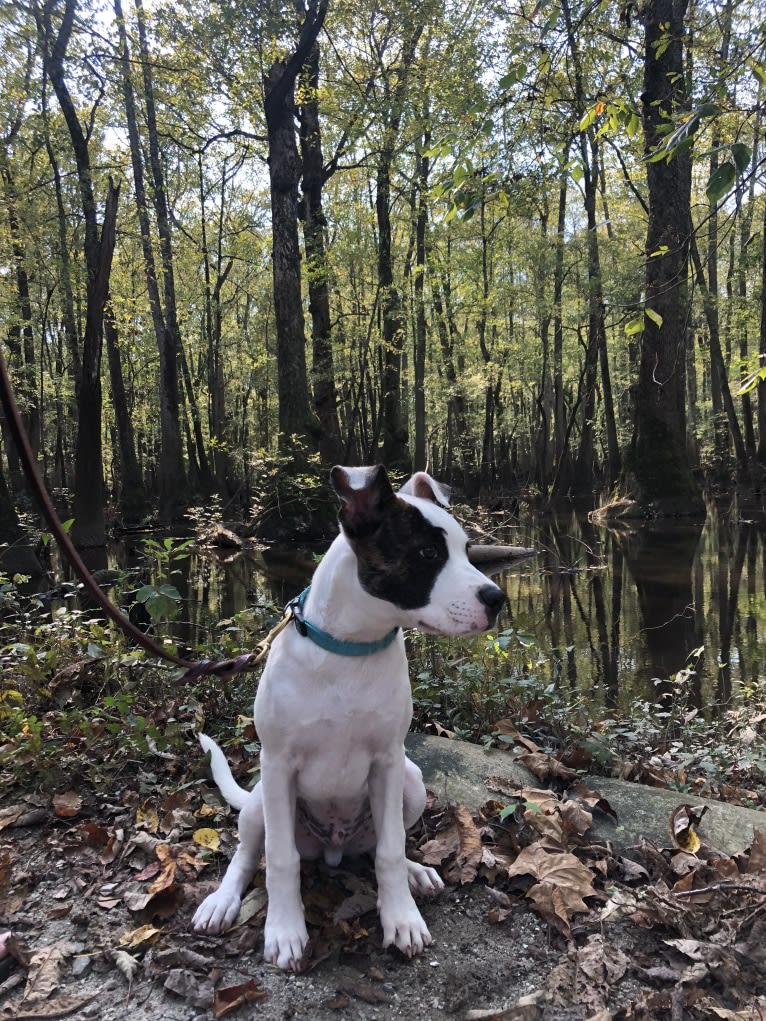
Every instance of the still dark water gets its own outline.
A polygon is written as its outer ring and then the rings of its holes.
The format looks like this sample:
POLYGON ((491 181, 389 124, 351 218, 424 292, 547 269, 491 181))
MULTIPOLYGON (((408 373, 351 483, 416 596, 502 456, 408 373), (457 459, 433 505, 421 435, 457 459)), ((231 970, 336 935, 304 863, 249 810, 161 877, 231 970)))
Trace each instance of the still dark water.
MULTIPOLYGON (((551 518, 521 512, 520 518, 503 520, 497 540, 537 549, 537 556, 492 576, 508 593, 509 603, 500 620, 500 628, 512 628, 523 637, 523 650, 515 658, 526 672, 578 690, 601 706, 620 707, 637 698, 656 699, 657 679, 669 681, 686 665, 693 650, 704 649, 691 680, 692 702, 707 709, 744 701, 766 675, 766 527, 737 519, 712 507, 704 524, 633 523, 607 529, 575 516, 551 518)), ((197 552, 178 564, 171 579, 183 597, 181 617, 172 627, 178 639, 192 648, 221 643, 229 628, 236 629, 255 607, 271 601, 281 606, 308 583, 316 561, 308 549, 227 555, 197 552)), ((141 562, 139 543, 111 551, 110 562, 123 568, 141 562)))

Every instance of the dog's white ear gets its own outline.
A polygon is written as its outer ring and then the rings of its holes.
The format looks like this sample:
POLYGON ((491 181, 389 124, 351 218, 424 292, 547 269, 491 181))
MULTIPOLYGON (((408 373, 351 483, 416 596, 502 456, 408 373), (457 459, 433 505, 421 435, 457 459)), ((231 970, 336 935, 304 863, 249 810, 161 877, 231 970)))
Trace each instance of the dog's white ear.
POLYGON ((331 472, 331 483, 342 504, 339 514, 340 523, 349 536, 354 537, 377 527, 383 517, 387 507, 395 500, 395 495, 384 466, 379 465, 372 467, 349 467, 335 466, 331 472))
POLYGON ((450 487, 438 482, 425 472, 421 471, 414 474, 401 488, 400 492, 406 494, 429 500, 445 507, 449 506, 450 487))

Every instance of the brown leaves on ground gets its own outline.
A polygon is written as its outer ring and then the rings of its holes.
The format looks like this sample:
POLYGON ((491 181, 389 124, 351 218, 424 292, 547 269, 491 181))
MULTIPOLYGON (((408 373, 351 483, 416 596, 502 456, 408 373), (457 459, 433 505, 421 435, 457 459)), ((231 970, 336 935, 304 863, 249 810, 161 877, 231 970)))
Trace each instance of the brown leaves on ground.
MULTIPOLYGON (((729 858, 704 846, 696 830, 701 815, 696 805, 680 803, 667 820, 667 847, 644 841, 627 857, 589 841, 593 813, 615 814, 608 802, 580 782, 564 797, 545 787, 524 786, 491 776, 486 782, 493 795, 479 812, 430 800, 419 835, 410 839, 410 856, 439 869, 446 882, 459 891, 472 883, 488 890, 487 924, 500 928, 527 908, 546 922, 548 939, 559 948, 560 960, 540 987, 514 1004, 500 1003, 496 1010, 472 1012, 467 1016, 522 1019, 591 1018, 595 1021, 635 1021, 716 1018, 759 1019, 766 1015, 761 991, 766 988, 766 833, 756 832, 750 852, 729 858), (611 940, 610 926, 630 926, 635 938, 626 951, 611 940), (630 990, 615 998, 629 976, 630 990)), ((225 977, 224 956, 238 960, 255 948, 258 966, 266 897, 261 873, 224 942, 194 935, 187 926, 194 906, 213 887, 235 847, 236 816, 187 787, 155 800, 125 790, 119 803, 102 803, 97 812, 72 790, 52 799, 19 800, 0 813, 0 830, 25 826, 21 839, 0 837, 0 926, 9 930, 0 934, 0 1020, 65 1017, 81 1010, 92 997, 73 977, 94 961, 118 977, 128 1004, 135 989, 161 986, 170 996, 219 1018, 235 1014, 268 996, 259 972, 225 977), (41 876, 29 863, 44 853, 46 861, 61 863, 42 895, 46 917, 79 929, 83 940, 43 938, 38 926, 26 946, 10 930, 24 925, 26 905, 34 896, 41 876)), ((363 957, 381 946, 372 866, 352 867, 334 869, 310 862, 303 869, 303 895, 313 950, 309 971, 343 955, 363 957)), ((368 967, 365 980, 339 983, 327 1010, 353 1013, 355 1004, 388 1004, 392 995, 368 967)), ((548 775, 559 782, 563 775, 555 766, 548 775)), ((523 754, 542 755, 533 746, 523 754)), ((449 894, 440 903, 450 911, 449 894)))

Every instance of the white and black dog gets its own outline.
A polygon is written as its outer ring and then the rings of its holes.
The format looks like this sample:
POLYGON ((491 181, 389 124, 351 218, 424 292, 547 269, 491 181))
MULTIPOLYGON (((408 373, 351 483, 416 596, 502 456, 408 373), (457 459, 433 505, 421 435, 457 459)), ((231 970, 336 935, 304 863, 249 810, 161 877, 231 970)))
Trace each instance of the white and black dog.
POLYGON ((239 810, 239 846, 218 889, 201 903, 192 920, 196 931, 217 934, 235 922, 243 895, 257 868, 265 846, 267 898, 264 958, 284 969, 299 970, 309 941, 300 893, 300 858, 323 858, 336 866, 344 853, 374 852, 384 947, 394 943, 407 957, 421 952, 432 940, 412 894, 437 894, 444 886, 436 871, 405 858, 405 830, 419 819, 427 799, 420 769, 405 756, 403 743, 411 721, 412 705, 402 628, 417 628, 433 634, 460 635, 491 628, 506 596, 469 562, 467 534, 445 509, 448 492, 427 474, 419 471, 395 494, 384 468, 333 468, 331 481, 341 501, 339 534, 317 568, 310 587, 294 608, 295 621, 274 640, 255 698, 255 719, 261 747, 261 780, 250 793, 236 783, 223 753, 209 737, 199 735, 203 748, 211 754, 212 774, 226 802, 239 810))

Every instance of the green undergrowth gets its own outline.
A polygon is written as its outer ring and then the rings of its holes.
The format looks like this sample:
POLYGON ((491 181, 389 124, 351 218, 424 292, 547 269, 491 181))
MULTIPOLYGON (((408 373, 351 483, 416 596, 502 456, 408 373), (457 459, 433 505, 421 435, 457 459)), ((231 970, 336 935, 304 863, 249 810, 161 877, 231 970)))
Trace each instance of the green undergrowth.
MULTIPOLYGON (((143 652, 130 646, 120 631, 87 611, 62 605, 53 610, 37 597, 22 595, 19 579, 0 578, 0 786, 44 790, 81 785, 106 793, 130 780, 148 789, 169 773, 176 778, 204 768, 193 733, 203 727, 243 761, 257 758, 257 738, 250 719, 257 672, 181 680, 179 670, 149 661, 143 652)), ((577 772, 615 776, 752 805, 765 804, 766 749, 761 730, 766 717, 766 684, 743 691, 739 705, 708 715, 693 704, 695 670, 702 651, 696 649, 685 669, 659 685, 655 700, 636 700, 619 712, 596 700, 592 693, 551 682, 544 658, 529 635, 510 629, 469 639, 438 639, 412 631, 407 638, 413 694, 413 729, 503 748, 540 751, 577 772)), ((279 609, 265 602, 220 623, 212 642, 187 654, 192 658, 219 660, 250 651, 279 618, 279 609)))

